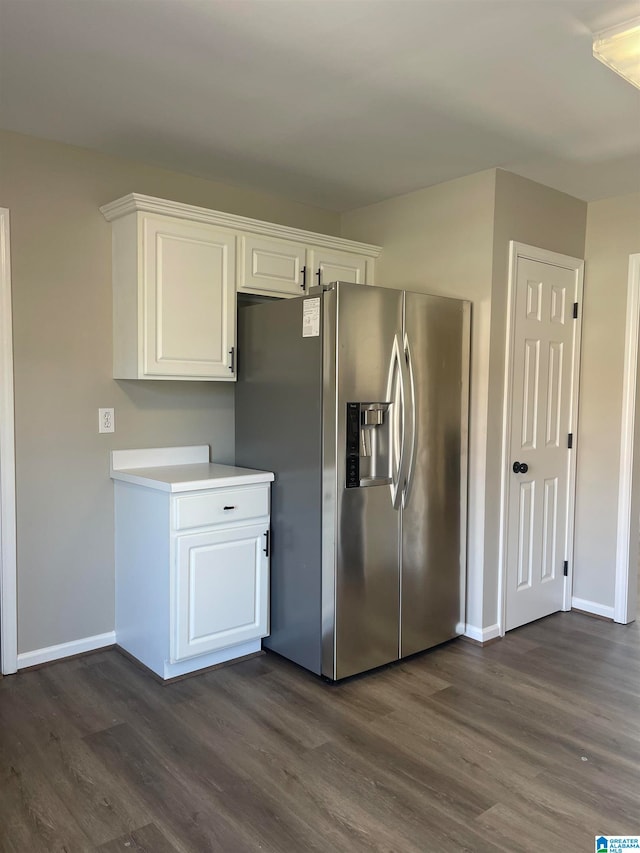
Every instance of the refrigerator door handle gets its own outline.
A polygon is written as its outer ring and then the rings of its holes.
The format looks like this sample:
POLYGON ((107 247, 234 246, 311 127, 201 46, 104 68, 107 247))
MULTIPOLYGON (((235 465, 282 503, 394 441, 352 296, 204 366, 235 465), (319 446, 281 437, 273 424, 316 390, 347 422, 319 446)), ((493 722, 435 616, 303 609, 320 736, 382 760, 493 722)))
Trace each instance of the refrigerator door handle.
POLYGON ((386 397, 390 401, 391 417, 390 456, 391 498, 394 509, 398 509, 401 505, 405 473, 405 432, 406 428, 405 405, 404 359, 400 337, 397 333, 394 338, 388 376, 386 397))
MULTIPOLYGON (((408 406, 410 417, 406 419, 410 424, 410 437, 408 445, 405 449, 406 469, 402 491, 402 507, 406 506, 409 500, 415 467, 415 457, 417 438, 417 418, 415 385, 411 351, 408 335, 405 332, 403 351, 406 381, 410 394, 408 406)), ((405 391, 405 400, 407 395, 405 391)))

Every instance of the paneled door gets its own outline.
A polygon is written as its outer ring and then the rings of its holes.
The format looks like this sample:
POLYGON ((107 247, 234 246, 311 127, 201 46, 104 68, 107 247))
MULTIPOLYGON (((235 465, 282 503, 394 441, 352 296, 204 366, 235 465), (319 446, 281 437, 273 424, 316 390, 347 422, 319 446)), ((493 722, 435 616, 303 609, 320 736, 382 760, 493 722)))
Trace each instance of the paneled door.
POLYGON ((167 217, 145 216, 143 225, 144 269, 144 375, 172 378, 183 376, 193 379, 202 378, 235 380, 235 233, 204 223, 191 222, 167 217))
POLYGON ((176 599, 173 652, 172 660, 180 660, 264 637, 268 632, 268 577, 267 532, 264 525, 236 526, 228 528, 178 536, 176 540, 176 599))
POLYGON ((369 283, 367 279, 367 266, 365 257, 354 254, 321 248, 317 248, 312 251, 310 263, 313 273, 312 280, 308 281, 312 285, 325 285, 335 281, 342 281, 359 284, 369 283))
POLYGON ((578 373, 576 367, 578 325, 574 310, 581 280, 576 270, 523 257, 517 257, 513 296, 515 303, 512 362, 510 449, 508 460, 505 628, 509 630, 562 609, 565 583, 565 563, 569 558, 572 499, 571 457, 575 416, 574 386, 578 373))
POLYGON ((308 286, 312 282, 311 269, 307 270, 306 256, 308 252, 303 244, 259 235, 248 234, 242 236, 240 243, 241 248, 238 284, 238 291, 263 294, 267 296, 300 296, 305 294, 308 286))

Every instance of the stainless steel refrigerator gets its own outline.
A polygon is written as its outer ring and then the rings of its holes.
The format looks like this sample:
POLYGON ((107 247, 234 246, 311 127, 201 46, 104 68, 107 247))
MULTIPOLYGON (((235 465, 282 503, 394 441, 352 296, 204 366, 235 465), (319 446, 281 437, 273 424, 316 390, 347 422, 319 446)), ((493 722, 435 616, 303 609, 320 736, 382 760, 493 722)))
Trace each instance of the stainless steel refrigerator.
POLYGON ((309 296, 248 306, 238 311, 238 379, 236 395, 236 464, 272 470, 270 633, 264 646, 333 681, 374 668, 449 640, 464 631, 470 319, 469 302, 396 290, 338 282, 309 296))

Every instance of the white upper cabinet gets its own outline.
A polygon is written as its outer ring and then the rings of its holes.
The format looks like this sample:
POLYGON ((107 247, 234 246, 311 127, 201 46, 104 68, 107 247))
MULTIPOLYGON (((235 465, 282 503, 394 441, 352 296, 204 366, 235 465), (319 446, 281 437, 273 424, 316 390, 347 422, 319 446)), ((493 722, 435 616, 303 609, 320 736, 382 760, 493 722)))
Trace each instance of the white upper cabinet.
POLYGON ((235 380, 235 312, 236 292, 275 297, 291 297, 305 294, 311 286, 339 280, 373 285, 374 264, 381 248, 370 245, 137 194, 131 194, 102 207, 101 212, 112 225, 113 269, 114 378, 128 379, 235 380))
POLYGON ((145 377, 201 379, 235 379, 233 359, 235 342, 235 234, 210 225, 142 214, 143 280, 143 373, 145 377))
POLYGON ((199 222, 135 211, 112 222, 113 260, 113 376, 120 379, 235 380, 235 297, 236 237, 233 231, 199 222))
POLYGON ((238 291, 271 296, 300 296, 306 292, 307 264, 307 249, 303 244, 254 234, 248 234, 241 237, 241 258, 238 279, 238 291))
MULTIPOLYGON (((241 245, 238 278, 238 291, 269 296, 298 296, 306 294, 310 287, 339 280, 362 284, 373 284, 374 261, 377 254, 372 254, 373 247, 367 247, 369 254, 363 254, 362 244, 354 244, 354 251, 316 245, 312 240, 321 235, 306 235, 306 243, 252 234, 241 236, 241 245)), ((347 241, 329 238, 323 238, 327 241, 347 245, 347 241)))
POLYGON ((350 252, 338 251, 323 248, 313 249, 311 261, 314 274, 314 285, 320 284, 324 285, 336 281, 343 281, 361 284, 373 284, 372 268, 373 260, 350 252), (368 276, 367 262, 372 270, 368 276))

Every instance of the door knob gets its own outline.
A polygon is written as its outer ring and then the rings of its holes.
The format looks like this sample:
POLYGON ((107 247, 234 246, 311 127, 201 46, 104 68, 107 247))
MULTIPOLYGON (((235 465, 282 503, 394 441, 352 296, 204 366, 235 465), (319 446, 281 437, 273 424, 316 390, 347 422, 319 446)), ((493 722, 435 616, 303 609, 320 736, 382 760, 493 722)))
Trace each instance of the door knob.
POLYGON ((517 461, 513 463, 513 473, 519 473, 524 474, 528 472, 528 463, 521 463, 517 461))

